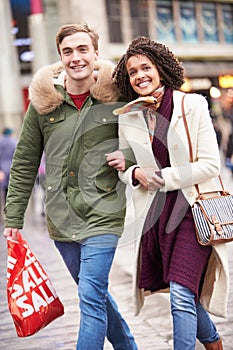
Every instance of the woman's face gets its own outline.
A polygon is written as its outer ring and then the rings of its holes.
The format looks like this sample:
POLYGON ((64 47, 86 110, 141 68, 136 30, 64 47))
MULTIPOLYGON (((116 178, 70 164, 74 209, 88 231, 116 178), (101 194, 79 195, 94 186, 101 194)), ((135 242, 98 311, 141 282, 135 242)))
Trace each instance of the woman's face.
POLYGON ((126 66, 127 71, 129 76, 131 86, 138 95, 142 96, 146 96, 150 95, 157 89, 161 86, 159 73, 155 65, 151 61, 150 59, 143 55, 139 54, 140 55, 131 56, 128 60, 126 66))

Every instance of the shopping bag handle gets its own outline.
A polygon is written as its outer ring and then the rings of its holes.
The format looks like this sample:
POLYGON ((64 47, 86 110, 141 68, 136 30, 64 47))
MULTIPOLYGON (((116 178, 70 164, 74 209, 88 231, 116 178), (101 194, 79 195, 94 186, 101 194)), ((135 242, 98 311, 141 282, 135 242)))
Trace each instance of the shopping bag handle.
POLYGON ((17 240, 13 239, 12 236, 7 236, 7 240, 11 241, 15 243, 22 243, 23 240, 21 234, 19 230, 17 232, 17 240))

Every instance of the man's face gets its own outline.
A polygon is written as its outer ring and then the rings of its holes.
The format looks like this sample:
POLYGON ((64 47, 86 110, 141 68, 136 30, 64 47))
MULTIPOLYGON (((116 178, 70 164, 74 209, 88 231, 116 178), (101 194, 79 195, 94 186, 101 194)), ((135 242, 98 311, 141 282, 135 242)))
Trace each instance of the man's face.
POLYGON ((66 72, 70 79, 78 81, 85 80, 92 77, 94 68, 94 62, 98 57, 98 50, 95 50, 90 36, 84 32, 79 32, 66 37, 65 37, 60 45, 60 56, 66 72))

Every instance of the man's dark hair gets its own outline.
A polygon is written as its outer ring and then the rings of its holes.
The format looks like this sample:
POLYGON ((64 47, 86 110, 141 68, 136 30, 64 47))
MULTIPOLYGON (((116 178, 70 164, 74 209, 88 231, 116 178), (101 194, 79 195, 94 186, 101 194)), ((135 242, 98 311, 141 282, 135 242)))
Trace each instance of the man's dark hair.
POLYGON ((98 50, 98 43, 99 37, 96 31, 88 26, 87 24, 67 24, 69 25, 64 25, 61 27, 56 35, 56 44, 58 53, 60 54, 60 45, 65 37, 69 36, 76 33, 81 32, 87 33, 90 37, 92 41, 93 46, 95 50, 98 50))

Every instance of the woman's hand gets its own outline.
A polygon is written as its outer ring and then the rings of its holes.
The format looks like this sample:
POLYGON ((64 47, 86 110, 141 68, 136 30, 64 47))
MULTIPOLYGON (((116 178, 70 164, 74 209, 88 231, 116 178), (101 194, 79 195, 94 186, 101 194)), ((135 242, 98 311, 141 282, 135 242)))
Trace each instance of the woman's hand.
POLYGON ((144 168, 138 167, 140 168, 136 168, 134 174, 135 179, 138 180, 141 185, 147 190, 156 190, 162 188, 165 184, 164 180, 158 175, 156 173, 154 168, 144 168))
POLYGON ((125 171, 125 158, 123 152, 122 152, 119 150, 118 150, 111 153, 106 154, 106 159, 108 163, 108 165, 115 168, 116 170, 121 171, 125 171))

